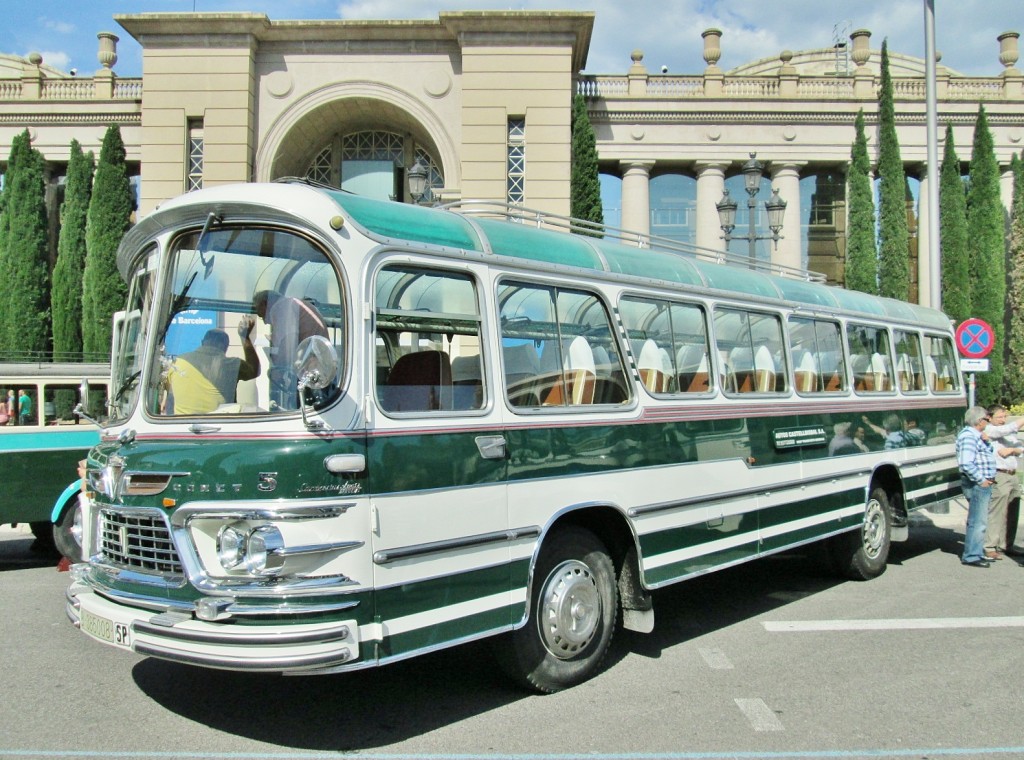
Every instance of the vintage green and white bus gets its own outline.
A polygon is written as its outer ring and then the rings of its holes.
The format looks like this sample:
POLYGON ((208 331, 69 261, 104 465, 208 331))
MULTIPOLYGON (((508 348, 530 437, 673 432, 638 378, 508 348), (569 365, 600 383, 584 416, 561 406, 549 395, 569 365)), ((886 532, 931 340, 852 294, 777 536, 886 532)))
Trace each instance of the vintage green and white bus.
POLYGON ((96 640, 154 657, 213 668, 309 674, 368 668, 492 635, 508 672, 531 688, 548 693, 579 683, 598 671, 616 626, 648 632, 653 627, 652 589, 812 542, 825 542, 835 569, 861 580, 883 573, 891 541, 906 537, 909 511, 946 501, 960 491, 952 445, 966 406, 948 318, 938 311, 825 286, 808 276, 782 276, 717 262, 706 256, 569 233, 523 210, 433 209, 376 200, 293 181, 208 188, 167 202, 127 233, 117 256, 130 290, 115 352, 109 423, 87 462, 90 509, 83 536, 87 561, 74 565, 66 608, 71 621, 96 640), (210 329, 226 332, 231 371, 247 357, 246 333, 259 360, 258 374, 223 389, 208 406, 184 405, 180 381, 210 329))
POLYGON ((0 470, 3 474, 3 487, 0 491, 0 524, 28 523, 42 547, 56 547, 65 551, 68 532, 76 530, 78 493, 62 493, 77 464, 100 439, 98 426, 75 416, 74 409, 78 402, 81 380, 89 380, 97 401, 102 404, 110 375, 110 364, 104 363, 51 362, 25 361, 0 363, 0 398, 5 400, 0 412, 0 470))

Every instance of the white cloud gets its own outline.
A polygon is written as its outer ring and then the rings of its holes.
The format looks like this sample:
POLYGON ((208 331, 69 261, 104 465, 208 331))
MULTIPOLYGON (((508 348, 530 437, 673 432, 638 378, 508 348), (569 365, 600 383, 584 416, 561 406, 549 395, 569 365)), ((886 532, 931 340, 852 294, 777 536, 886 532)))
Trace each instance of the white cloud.
POLYGON ((42 17, 39 20, 41 25, 45 28, 56 33, 65 35, 74 33, 76 28, 74 24, 62 20, 58 20, 42 17))
POLYGON ((60 51, 40 51, 43 59, 44 64, 67 72, 70 62, 70 57, 66 52, 60 51))

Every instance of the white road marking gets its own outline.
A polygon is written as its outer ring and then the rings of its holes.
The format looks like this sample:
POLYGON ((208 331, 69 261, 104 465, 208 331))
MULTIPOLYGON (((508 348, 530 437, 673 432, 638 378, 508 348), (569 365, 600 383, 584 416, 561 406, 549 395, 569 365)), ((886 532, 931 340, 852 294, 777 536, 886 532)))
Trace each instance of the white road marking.
POLYGON ((859 631, 876 630, 948 629, 1024 627, 1024 616, 1010 617, 890 619, 779 621, 766 621, 762 623, 766 631, 771 632, 859 631))
POLYGON ((699 648, 698 652, 711 669, 719 669, 724 670, 729 669, 733 669, 733 664, 721 650, 716 648, 699 648))
POLYGON ((735 702, 751 724, 754 730, 759 732, 766 731, 781 731, 785 729, 777 716, 762 699, 742 699, 736 698, 735 702))

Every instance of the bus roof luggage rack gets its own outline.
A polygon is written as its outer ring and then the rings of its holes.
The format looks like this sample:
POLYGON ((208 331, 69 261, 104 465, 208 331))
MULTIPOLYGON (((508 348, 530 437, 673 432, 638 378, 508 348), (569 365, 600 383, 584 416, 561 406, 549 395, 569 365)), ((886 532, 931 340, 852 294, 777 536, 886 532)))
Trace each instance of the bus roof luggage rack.
POLYGON ((818 283, 827 283, 826 274, 775 263, 756 260, 752 262, 749 257, 709 248, 685 243, 661 236, 646 234, 614 226, 556 214, 495 200, 461 200, 438 205, 437 208, 471 216, 494 218, 582 235, 601 238, 637 248, 646 248, 680 255, 686 257, 758 271, 762 273, 818 283))

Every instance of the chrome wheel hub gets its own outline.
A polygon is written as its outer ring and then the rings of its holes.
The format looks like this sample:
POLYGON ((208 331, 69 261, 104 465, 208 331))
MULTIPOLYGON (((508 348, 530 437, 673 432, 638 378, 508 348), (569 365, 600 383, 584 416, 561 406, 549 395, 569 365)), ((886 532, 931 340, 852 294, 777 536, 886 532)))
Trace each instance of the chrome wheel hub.
POLYGON ((558 659, 570 659, 580 653, 592 640, 600 624, 602 605, 596 581, 589 567, 578 560, 569 560, 555 567, 546 580, 539 600, 538 621, 541 637, 547 649, 558 659))

